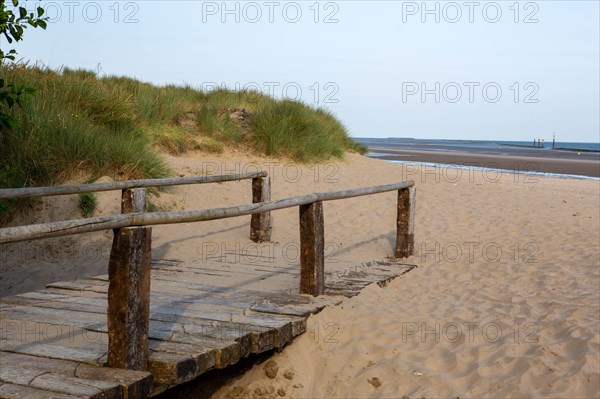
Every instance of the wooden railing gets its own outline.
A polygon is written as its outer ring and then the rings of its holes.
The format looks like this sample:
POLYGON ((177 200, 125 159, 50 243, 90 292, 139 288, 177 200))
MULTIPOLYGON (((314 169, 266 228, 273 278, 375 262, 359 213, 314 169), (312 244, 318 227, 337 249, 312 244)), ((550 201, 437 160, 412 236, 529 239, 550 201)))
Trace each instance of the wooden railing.
POLYGON ((108 321, 109 346, 108 351, 108 363, 111 367, 146 370, 148 362, 148 345, 151 244, 151 225, 185 223, 252 215, 250 238, 255 241, 269 241, 271 234, 271 211, 298 206, 300 227, 300 293, 316 296, 323 294, 325 289, 324 272, 325 260, 323 202, 393 191, 398 191, 395 256, 402 259, 414 253, 414 228, 415 190, 413 181, 406 181, 383 185, 331 192, 323 192, 270 201, 270 180, 265 172, 252 173, 204 177, 189 177, 169 179, 138 180, 123 182, 99 183, 86 185, 0 190, 0 198, 57 195, 122 189, 122 215, 116 215, 5 228, 0 229, 0 244, 14 242, 85 233, 110 229, 114 229, 114 237, 109 260, 108 321), (146 212, 145 187, 230 181, 252 179, 253 204, 249 204, 202 210, 161 212, 146 212))
MULTIPOLYGON (((146 195, 145 188, 214 183, 252 179, 252 202, 262 202, 270 200, 270 180, 266 171, 258 171, 248 173, 207 176, 199 176, 172 178, 131 180, 89 184, 5 189, 0 189, 0 199, 7 198, 25 198, 76 194, 83 193, 122 190, 122 197, 121 210, 122 214, 146 211, 145 199, 146 195)), ((0 229, 0 243, 14 242, 68 235, 85 232, 119 228, 128 226, 113 225, 104 227, 100 223, 95 229, 87 230, 83 229, 70 232, 68 227, 69 223, 88 225, 104 218, 88 218, 75 221, 58 222, 65 229, 61 231, 54 231, 55 222, 37 225, 37 235, 34 226, 21 226, 17 228, 0 229)), ((271 226, 270 214, 252 214, 250 238, 255 242, 270 241, 271 226)))

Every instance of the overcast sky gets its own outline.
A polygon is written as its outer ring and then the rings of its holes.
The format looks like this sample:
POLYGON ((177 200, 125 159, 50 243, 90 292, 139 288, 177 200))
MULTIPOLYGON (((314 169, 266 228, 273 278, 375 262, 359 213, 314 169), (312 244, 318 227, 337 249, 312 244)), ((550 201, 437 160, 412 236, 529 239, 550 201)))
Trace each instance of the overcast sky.
MULTIPOLYGON (((542 137, 550 141, 554 130, 559 141, 599 141, 600 129, 600 31, 599 1, 473 1, 443 2, 359 1, 278 1, 236 2, 170 1, 102 2, 70 1, 42 2, 51 20, 47 31, 28 30, 18 49, 20 57, 55 68, 62 66, 98 70, 101 75, 126 75, 157 84, 175 83, 207 88, 222 84, 232 87, 259 88, 278 97, 287 96, 332 110, 356 137, 392 137, 525 140, 542 137)), ((30 8, 38 2, 26 1, 30 8)))

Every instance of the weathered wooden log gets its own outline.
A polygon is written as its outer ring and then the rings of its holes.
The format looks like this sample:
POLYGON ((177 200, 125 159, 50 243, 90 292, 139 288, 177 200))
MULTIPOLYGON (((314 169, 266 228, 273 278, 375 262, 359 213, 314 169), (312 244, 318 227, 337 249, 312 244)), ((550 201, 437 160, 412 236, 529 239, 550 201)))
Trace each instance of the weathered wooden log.
POLYGON ((4 228, 0 229, 0 243, 14 242, 84 233, 133 226, 146 226, 163 224, 186 223, 242 216, 298 206, 318 201, 328 201, 374 194, 390 191, 400 190, 414 185, 414 181, 405 181, 396 183, 334 192, 317 193, 260 203, 202 210, 141 213, 96 217, 84 219, 55 222, 33 225, 4 228))
POLYGON ((132 189, 126 189, 122 190, 121 213, 123 214, 141 212, 146 212, 146 188, 134 188, 132 189))
POLYGON ((115 230, 113 243, 110 254, 109 267, 108 309, 107 313, 109 342, 108 349, 108 363, 110 367, 137 370, 148 370, 148 341, 149 319, 151 255, 151 227, 130 227, 115 230))
POLYGON ((266 171, 209 176, 196 176, 172 178, 148 179, 121 181, 75 185, 70 185, 43 187, 14 188, 8 189, 0 189, 0 198, 18 198, 62 195, 75 194, 89 192, 96 192, 116 190, 132 188, 141 188, 171 186, 193 184, 200 184, 241 180, 268 176, 266 171))
POLYGON ((323 209, 321 201, 299 206, 300 228, 300 293, 316 296, 324 294, 325 287, 324 274, 324 230, 323 209))
MULTIPOLYGON (((252 214, 251 219, 251 226, 250 237, 253 242, 270 242, 272 227, 270 210, 265 212, 252 214)), ((253 178, 252 183, 252 197, 253 203, 263 203, 271 200, 270 177, 259 177, 257 178, 253 178)))
MULTIPOLYGON (((110 367, 138 370, 148 370, 148 335, 149 323, 151 252, 151 227, 127 227, 114 230, 114 238, 109 261, 108 318, 108 329, 109 345, 108 360, 110 367)), ((143 187, 122 190, 121 212, 125 214, 146 211, 146 191, 143 187)))
POLYGON ((397 231, 395 257, 398 258, 405 258, 414 254, 414 217, 416 194, 416 188, 411 187, 398 190, 397 217, 397 231))

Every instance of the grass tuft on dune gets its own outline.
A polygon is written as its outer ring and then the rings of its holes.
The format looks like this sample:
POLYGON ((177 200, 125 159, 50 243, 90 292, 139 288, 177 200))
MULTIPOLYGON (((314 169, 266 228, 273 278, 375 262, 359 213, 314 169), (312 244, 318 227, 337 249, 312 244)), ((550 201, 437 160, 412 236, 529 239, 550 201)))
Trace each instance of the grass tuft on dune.
MULTIPOLYGON (((364 152, 365 148, 351 140, 345 127, 328 111, 311 107, 301 102, 275 99, 257 92, 247 91, 236 92, 223 89, 205 92, 186 86, 156 86, 126 77, 99 77, 92 71, 67 69, 55 70, 16 64, 0 66, 0 74, 7 82, 35 87, 36 95, 28 97, 23 107, 8 110, 21 122, 15 130, 0 132, 0 188, 59 184, 68 180, 79 180, 108 175, 116 179, 165 177, 172 174, 159 153, 164 152, 176 155, 192 150, 219 153, 228 148, 239 148, 246 151, 289 158, 301 162, 316 162, 343 156, 345 151, 364 152)), ((0 201, 0 213, 9 213, 13 210, 15 201, 0 201)))

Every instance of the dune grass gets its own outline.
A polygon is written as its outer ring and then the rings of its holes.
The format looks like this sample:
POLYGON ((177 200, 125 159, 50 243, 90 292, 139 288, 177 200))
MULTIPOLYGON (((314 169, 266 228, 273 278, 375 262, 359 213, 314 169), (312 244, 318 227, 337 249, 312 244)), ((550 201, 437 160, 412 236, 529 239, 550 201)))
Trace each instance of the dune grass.
MULTIPOLYGON (((186 86, 156 86, 126 77, 99 77, 92 71, 67 69, 53 70, 19 64, 0 66, 0 73, 5 81, 34 87, 37 94, 28 98, 23 107, 9 110, 20 122, 15 130, 0 132, 0 187, 20 187, 59 184, 69 180, 80 180, 108 175, 116 179, 165 177, 172 174, 159 153, 179 154, 192 150, 219 153, 230 147, 240 147, 257 153, 286 157, 302 162, 318 162, 334 157, 342 157, 345 151, 364 152, 364 148, 352 141, 343 125, 328 111, 314 108, 297 101, 278 100, 253 91, 236 92, 223 89, 205 92, 186 86)), ((0 201, 0 214, 12 213, 17 201, 0 201)))

